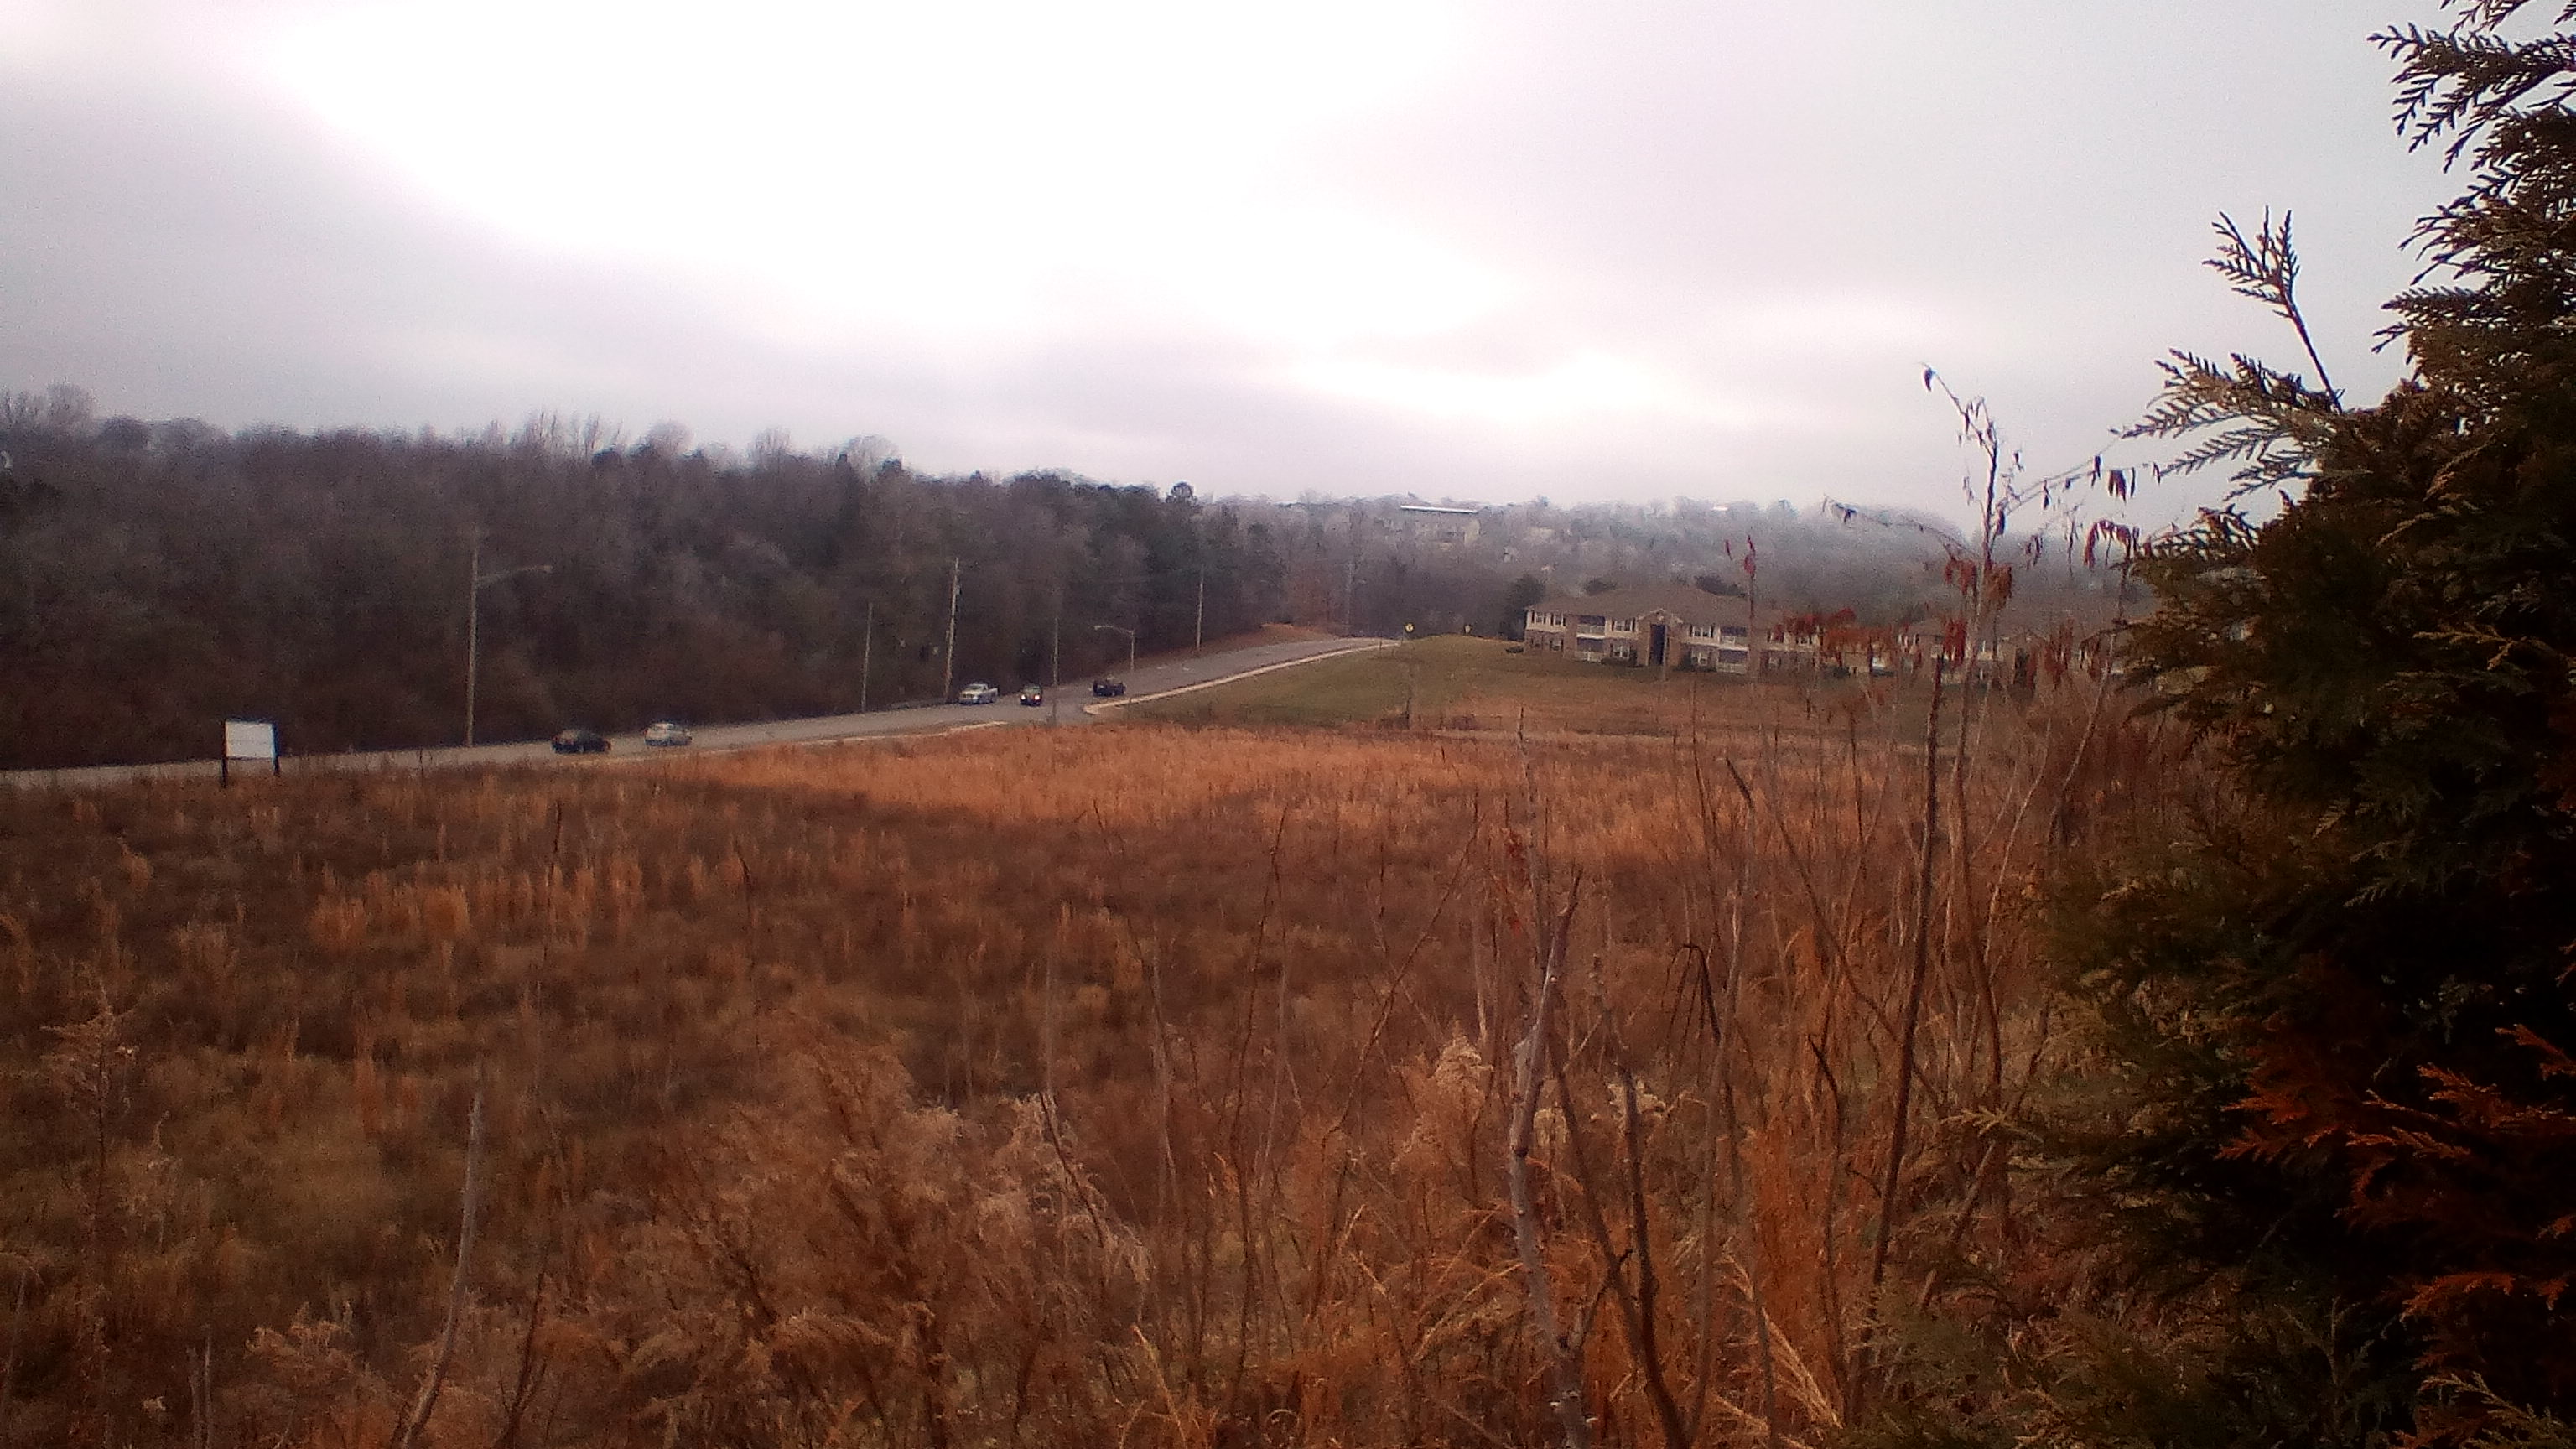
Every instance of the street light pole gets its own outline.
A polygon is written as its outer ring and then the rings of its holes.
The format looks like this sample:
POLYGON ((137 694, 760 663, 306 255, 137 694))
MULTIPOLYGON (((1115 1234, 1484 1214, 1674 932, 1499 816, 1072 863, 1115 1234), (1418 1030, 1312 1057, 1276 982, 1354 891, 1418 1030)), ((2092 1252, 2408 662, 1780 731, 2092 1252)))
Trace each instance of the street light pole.
POLYGON ((479 595, 484 588, 512 577, 532 573, 550 573, 553 565, 527 565, 505 570, 486 576, 480 571, 480 545, 481 531, 478 527, 473 533, 469 561, 469 650, 466 698, 464 744, 470 748, 475 742, 475 726, 479 664, 479 595))
POLYGON ((464 745, 470 749, 474 743, 479 633, 479 595, 482 585, 479 562, 480 534, 479 528, 472 537, 469 559, 469 654, 466 694, 464 745))
POLYGON ((873 628, 873 599, 866 605, 866 621, 863 627, 862 677, 860 682, 858 711, 865 714, 867 707, 870 665, 872 660, 873 628))
POLYGON ((1129 647, 1128 673, 1133 674, 1136 655, 1136 634, 1134 630, 1111 624, 1100 623, 1090 626, 1096 631, 1106 631, 1119 633, 1126 637, 1129 647))
POLYGON ((1205 600, 1207 576, 1207 545, 1203 515, 1193 514, 1193 549, 1197 566, 1197 594, 1194 618, 1193 657, 1198 657, 1203 653, 1205 600))
POLYGON ((957 611, 960 594, 961 572, 961 560, 952 556, 952 583, 945 642, 943 649, 943 678, 941 696, 942 702, 952 702, 954 650, 957 611))

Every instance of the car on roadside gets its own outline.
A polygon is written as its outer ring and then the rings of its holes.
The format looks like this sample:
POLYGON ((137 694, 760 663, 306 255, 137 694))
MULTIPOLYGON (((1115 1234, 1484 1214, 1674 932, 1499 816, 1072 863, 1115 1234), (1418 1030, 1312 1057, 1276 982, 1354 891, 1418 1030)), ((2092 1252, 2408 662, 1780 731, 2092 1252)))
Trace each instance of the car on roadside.
POLYGON ((987 705, 995 703, 1000 695, 998 689, 989 683, 973 682, 961 689, 955 699, 959 705, 987 705))
POLYGON ((660 747, 676 747, 690 745, 693 741, 693 731, 680 723, 666 720, 656 722, 648 726, 643 733, 642 742, 645 746, 660 747))
POLYGON ((1033 684, 1023 685, 1018 695, 1019 703, 1025 707, 1036 707, 1044 704, 1045 698, 1043 687, 1033 684))
POLYGON ((1092 682, 1091 691, 1096 697, 1109 698, 1121 697, 1128 691, 1124 680, 1114 677, 1099 677, 1092 682))
POLYGON ((580 727, 571 727, 563 730, 553 737, 550 747, 558 754, 606 753, 611 745, 606 737, 594 730, 580 727))

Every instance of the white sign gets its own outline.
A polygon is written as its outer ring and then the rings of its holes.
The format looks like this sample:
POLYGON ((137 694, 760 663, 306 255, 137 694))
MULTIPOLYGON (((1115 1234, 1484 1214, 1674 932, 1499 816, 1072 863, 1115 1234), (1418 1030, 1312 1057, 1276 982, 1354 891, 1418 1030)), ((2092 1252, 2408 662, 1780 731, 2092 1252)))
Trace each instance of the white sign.
POLYGON ((273 722, 229 719, 223 722, 224 742, 224 759, 274 760, 278 757, 273 722))

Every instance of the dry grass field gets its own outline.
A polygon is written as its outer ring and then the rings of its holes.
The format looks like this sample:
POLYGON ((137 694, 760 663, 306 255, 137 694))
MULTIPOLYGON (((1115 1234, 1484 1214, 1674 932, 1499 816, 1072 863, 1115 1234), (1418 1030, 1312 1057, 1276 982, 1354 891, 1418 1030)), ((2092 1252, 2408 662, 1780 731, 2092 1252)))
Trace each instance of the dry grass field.
POLYGON ((1778 692, 1761 711, 1658 739, 1450 737, 1129 725, 450 778, 349 778, 0 797, 0 974, 9 1112, 0 1131, 0 1445, 1504 1445, 1555 1438, 1571 1413, 1601 1444, 1804 1444, 1834 1434, 1885 1380, 1876 1327, 1955 1294, 2047 1291, 1999 1276, 2000 1248, 2037 1232, 1994 1129, 2055 1048, 2035 974, 2036 904, 2049 871, 2108 829, 2174 809, 2194 783, 2163 742, 2076 684, 2036 700, 1950 697, 1928 777, 1923 700, 1778 692))
POLYGON ((1137 718, 1204 725, 1332 727, 1355 724, 1464 731, 1673 736, 1710 733, 1736 723, 1758 725, 1786 712, 1801 713, 1812 703, 1868 694, 1864 683, 1820 684, 1803 678, 1756 686, 1737 676, 1580 663, 1555 654, 1511 653, 1501 640, 1468 636, 1442 636, 1131 705, 1126 712, 1137 718))

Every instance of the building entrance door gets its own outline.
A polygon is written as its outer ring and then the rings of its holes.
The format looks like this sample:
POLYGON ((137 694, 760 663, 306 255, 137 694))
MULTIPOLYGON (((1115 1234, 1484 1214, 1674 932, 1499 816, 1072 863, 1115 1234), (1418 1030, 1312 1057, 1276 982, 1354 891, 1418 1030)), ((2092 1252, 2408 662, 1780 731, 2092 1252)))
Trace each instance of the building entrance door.
POLYGON ((1651 626, 1650 645, 1648 662, 1651 666, 1660 667, 1666 663, 1667 639, 1667 625, 1661 622, 1656 622, 1651 626))

